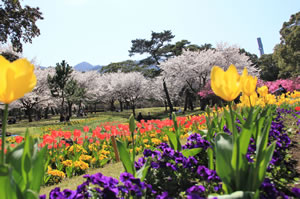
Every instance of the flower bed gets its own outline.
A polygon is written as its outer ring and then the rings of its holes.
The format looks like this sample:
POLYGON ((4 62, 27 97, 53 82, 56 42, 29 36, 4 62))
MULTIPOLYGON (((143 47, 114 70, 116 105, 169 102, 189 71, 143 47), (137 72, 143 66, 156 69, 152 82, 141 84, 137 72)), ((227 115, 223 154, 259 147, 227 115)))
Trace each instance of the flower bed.
MULTIPOLYGON (((60 191, 59 187, 50 192, 49 198, 65 197, 66 198, 78 198, 83 197, 90 198, 94 197, 101 198, 119 198, 133 196, 140 198, 144 196, 151 198, 206 198, 210 195, 217 194, 224 194, 222 187, 222 182, 215 170, 208 169, 206 150, 212 145, 197 132, 189 136, 188 141, 182 148, 187 149, 200 148, 203 150, 195 156, 185 157, 181 152, 175 151, 166 143, 162 143, 153 150, 145 149, 143 155, 135 164, 137 171, 143 167, 147 160, 151 162, 147 176, 143 182, 131 174, 125 172, 120 175, 120 182, 116 179, 104 176, 100 173, 93 175, 85 175, 86 182, 78 186, 77 190, 72 191, 68 190, 60 191)), ((286 132, 282 120, 285 114, 292 114, 295 120, 299 118, 300 112, 294 112, 291 110, 281 109, 277 109, 276 114, 271 126, 269 136, 269 144, 276 140, 276 148, 271 163, 268 168, 266 176, 259 190, 259 198, 275 198, 280 197, 284 198, 291 197, 299 197, 299 189, 289 186, 283 185, 283 179, 291 184, 297 176, 293 172, 292 162, 288 154, 291 144, 291 138, 294 134, 286 132)), ((253 138, 248 149, 247 157, 249 162, 253 162, 251 156, 255 150, 255 144, 253 138)), ((232 134, 227 129, 227 134, 232 134)))
MULTIPOLYGON (((129 124, 111 123, 100 124, 95 129, 91 129, 87 126, 83 127, 83 131, 76 129, 72 132, 71 131, 51 130, 49 134, 44 134, 41 138, 39 145, 40 148, 47 147, 48 151, 46 158, 44 182, 45 185, 51 185, 60 182, 66 177, 71 177, 75 175, 81 175, 85 173, 88 168, 97 168, 102 167, 107 163, 116 161, 115 152, 112 146, 111 136, 114 136, 119 139, 126 141, 129 147, 132 141, 129 130, 129 124)), ((137 123, 137 129, 135 132, 135 138, 136 142, 135 149, 137 154, 141 153, 145 149, 152 149, 160 144, 160 143, 169 141, 167 135, 164 133, 166 129, 173 131, 173 121, 168 119, 164 120, 150 120, 146 122, 142 120, 140 123, 137 123)), ((178 117, 178 123, 182 132, 182 137, 186 137, 188 132, 194 129, 205 129, 205 116, 201 114, 200 116, 178 117)), ((25 141, 20 135, 6 140, 10 144, 10 148, 13 148, 25 141)))

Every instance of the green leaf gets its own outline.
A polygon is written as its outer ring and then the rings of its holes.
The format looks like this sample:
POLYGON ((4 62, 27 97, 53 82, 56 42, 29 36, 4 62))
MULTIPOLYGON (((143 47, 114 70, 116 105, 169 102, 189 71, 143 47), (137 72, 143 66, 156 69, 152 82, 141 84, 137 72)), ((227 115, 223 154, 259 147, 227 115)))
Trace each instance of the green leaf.
POLYGON ((28 153, 26 156, 25 154, 24 165, 24 171, 27 173, 29 173, 31 168, 31 158, 30 160, 28 153))
POLYGON ((216 137, 215 145, 216 163, 216 171, 218 175, 221 179, 226 185, 228 189, 228 192, 231 192, 232 188, 232 181, 234 176, 234 172, 232 166, 231 168, 231 163, 233 148, 232 138, 230 135, 223 133, 219 133, 216 137))
POLYGON ((270 144, 264 152, 263 157, 264 157, 262 161, 259 164, 258 170, 259 168, 258 177, 258 184, 256 185, 257 189, 256 187, 257 190, 263 181, 264 180, 267 167, 272 158, 274 150, 275 150, 276 142, 275 140, 271 145, 270 144))
POLYGON ((226 125, 229 130, 233 133, 235 133, 233 131, 232 120, 230 114, 226 109, 225 107, 224 109, 224 117, 226 121, 226 125))
POLYGON ((212 148, 208 148, 207 150, 208 162, 209 166, 208 164, 210 170, 214 170, 214 165, 213 152, 212 148))
POLYGON ((166 133, 169 139, 170 144, 172 149, 175 149, 173 150, 177 151, 181 149, 181 146, 179 140, 177 138, 176 134, 172 132, 168 131, 166 133))
POLYGON ((134 133, 132 132, 134 132, 136 127, 135 122, 135 120, 133 115, 132 113, 129 119, 129 124, 130 132, 134 133))
POLYGON ((117 141, 117 146, 123 166, 126 172, 133 174, 135 177, 135 170, 133 161, 131 161, 130 155, 123 143, 118 140, 117 141))
POLYGON ((31 140, 31 136, 30 138, 28 129, 26 130, 25 139, 25 143, 23 152, 21 165, 22 167, 22 174, 24 182, 24 183, 26 186, 29 182, 29 173, 31 169, 31 149, 30 149, 32 144, 31 140))
POLYGON ((18 172, 21 176, 22 174, 22 157, 24 149, 24 147, 25 143, 23 141, 23 143, 14 148, 11 152, 7 154, 7 158, 6 159, 7 163, 8 163, 13 166, 14 170, 18 172))
POLYGON ((174 124, 174 128, 177 135, 178 133, 178 127, 176 115, 173 111, 172 115, 172 119, 174 124))
POLYGON ((148 158, 145 163, 142 167, 143 168, 140 168, 137 172, 136 176, 142 180, 140 181, 144 181, 145 177, 146 178, 148 171, 149 170, 151 161, 150 162, 148 158))
POLYGON ((16 185, 12 179, 9 169, 7 165, 0 165, 0 191, 1 199, 17 199, 16 190, 15 191, 16 185))
POLYGON ((185 149, 180 152, 184 155, 182 156, 184 156, 188 158, 188 157, 197 155, 199 153, 202 151, 202 148, 195 148, 191 149, 185 149))
POLYGON ((105 166, 103 165, 107 165, 105 164, 110 160, 108 159, 104 159, 100 161, 100 167, 105 166))
POLYGON ((208 199, 218 198, 219 199, 251 199, 253 198, 255 193, 254 192, 244 191, 238 191, 231 193, 232 194, 218 196, 210 195, 209 194, 208 199))
POLYGON ((27 189, 25 193, 25 198, 28 199, 26 198, 31 199, 39 199, 39 196, 38 192, 33 191, 35 190, 27 189))
MULTIPOLYGON (((38 153, 33 161, 32 169, 34 174, 33 180, 31 181, 30 188, 34 191, 38 193, 39 193, 41 184, 42 184, 43 180, 43 178, 45 174, 44 166, 46 153, 47 151, 46 147, 43 147, 38 153)), ((37 150, 37 146, 35 146, 36 151, 37 150)))

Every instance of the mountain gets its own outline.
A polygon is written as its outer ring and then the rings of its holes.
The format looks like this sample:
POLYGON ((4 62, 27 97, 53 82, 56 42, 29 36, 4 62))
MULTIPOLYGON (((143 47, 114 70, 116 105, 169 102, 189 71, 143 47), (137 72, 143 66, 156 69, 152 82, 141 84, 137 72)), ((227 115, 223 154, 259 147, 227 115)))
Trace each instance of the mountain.
POLYGON ((95 70, 99 70, 103 67, 99 65, 94 66, 87 62, 82 62, 74 66, 74 70, 83 72, 88 71, 95 70))

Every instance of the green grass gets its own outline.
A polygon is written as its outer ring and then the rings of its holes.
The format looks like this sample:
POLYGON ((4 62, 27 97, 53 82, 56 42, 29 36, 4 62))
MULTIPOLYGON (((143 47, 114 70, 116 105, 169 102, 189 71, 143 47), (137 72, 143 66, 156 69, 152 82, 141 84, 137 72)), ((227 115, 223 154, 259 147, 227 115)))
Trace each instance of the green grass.
POLYGON ((60 187, 62 189, 60 190, 69 189, 76 190, 77 186, 81 184, 85 181, 85 178, 83 178, 84 175, 89 174, 93 174, 101 172, 103 175, 108 176, 115 177, 113 178, 119 179, 120 174, 124 171, 123 167, 121 162, 117 162, 119 163, 109 164, 105 165, 103 168, 91 169, 89 169, 87 173, 83 175, 77 176, 70 178, 65 178, 61 183, 54 185, 41 187, 40 193, 41 195, 45 194, 49 195, 49 192, 56 187, 60 187))
MULTIPOLYGON (((90 114, 85 118, 81 118, 71 117, 71 123, 65 123, 59 122, 59 115, 53 116, 49 119, 42 119, 39 121, 28 122, 28 120, 17 121, 17 124, 7 125, 7 132, 14 134, 20 135, 24 136, 27 128, 28 128, 31 135, 38 135, 43 133, 43 128, 52 127, 50 128, 72 131, 75 129, 81 129, 85 126, 88 126, 93 129, 102 123, 109 122, 117 121, 121 123, 125 123, 128 122, 128 119, 132 112, 131 110, 125 110, 122 112, 101 112, 94 114, 90 114), (78 124, 74 124, 77 120, 78 124)), ((149 111, 152 117, 159 119, 169 118, 169 113, 165 111, 165 107, 155 107, 151 108, 136 109, 136 114, 141 112, 143 116, 147 116, 149 111)), ((183 113, 178 114, 178 116, 184 116, 194 114, 200 114, 203 112, 196 108, 195 111, 188 111, 183 114, 183 113)))

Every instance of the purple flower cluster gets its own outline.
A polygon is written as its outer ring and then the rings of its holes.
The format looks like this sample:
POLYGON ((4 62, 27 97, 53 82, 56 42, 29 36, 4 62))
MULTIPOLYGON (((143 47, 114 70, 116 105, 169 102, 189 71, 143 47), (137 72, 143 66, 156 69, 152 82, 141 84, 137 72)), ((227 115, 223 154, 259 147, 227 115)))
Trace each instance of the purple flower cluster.
MULTIPOLYGON (((141 168, 144 164, 147 158, 151 160, 150 167, 145 182, 152 185, 152 189, 158 193, 154 197, 163 198, 177 197, 180 193, 184 192, 188 195, 195 195, 195 193, 187 190, 195 185, 200 182, 207 185, 210 189, 206 189, 206 195, 207 197, 208 191, 218 193, 221 189, 220 179, 214 170, 210 170, 204 166, 202 166, 198 160, 194 156, 187 157, 183 156, 182 152, 175 151, 171 148, 166 143, 162 143, 157 147, 160 151, 154 151, 147 149, 144 150, 144 157, 142 157, 135 163, 136 169, 141 168)), ((201 138, 200 134, 192 134, 188 140, 190 144, 184 146, 184 148, 196 146, 206 149, 210 146, 209 142, 201 138)), ((206 158, 206 154, 204 153, 204 154, 206 158)))
MULTIPOLYGON (((61 192, 59 187, 52 190, 49 195, 49 199, 78 199, 93 198, 112 199, 123 198, 127 196, 134 196, 137 198, 141 198, 144 194, 144 192, 154 193, 156 192, 152 190, 152 186, 140 181, 140 178, 134 178, 132 174, 124 172, 120 176, 120 180, 123 184, 119 184, 118 180, 114 178, 105 176, 103 174, 99 173, 91 175, 85 175, 86 181, 77 187, 76 191, 66 189, 61 192), (89 185, 93 185, 92 187, 89 185)), ((44 199, 47 197, 43 195, 39 198, 44 199)))
POLYGON ((187 197, 187 199, 204 199, 206 198, 204 194, 205 190, 206 190, 204 186, 200 185, 197 185, 193 186, 188 189, 187 189, 186 193, 187 197))
POLYGON ((300 189, 298 188, 292 188, 291 192, 287 194, 277 189, 275 184, 268 178, 265 178, 265 179, 260 188, 261 192, 260 193, 260 198, 262 199, 277 198, 290 199, 291 197, 292 196, 298 198, 300 198, 300 189))
POLYGON ((187 139, 187 143, 183 146, 181 147, 184 149, 201 148, 204 150, 205 150, 210 147, 211 147, 211 146, 210 142, 202 138, 200 134, 196 133, 194 133, 190 135, 187 139))

